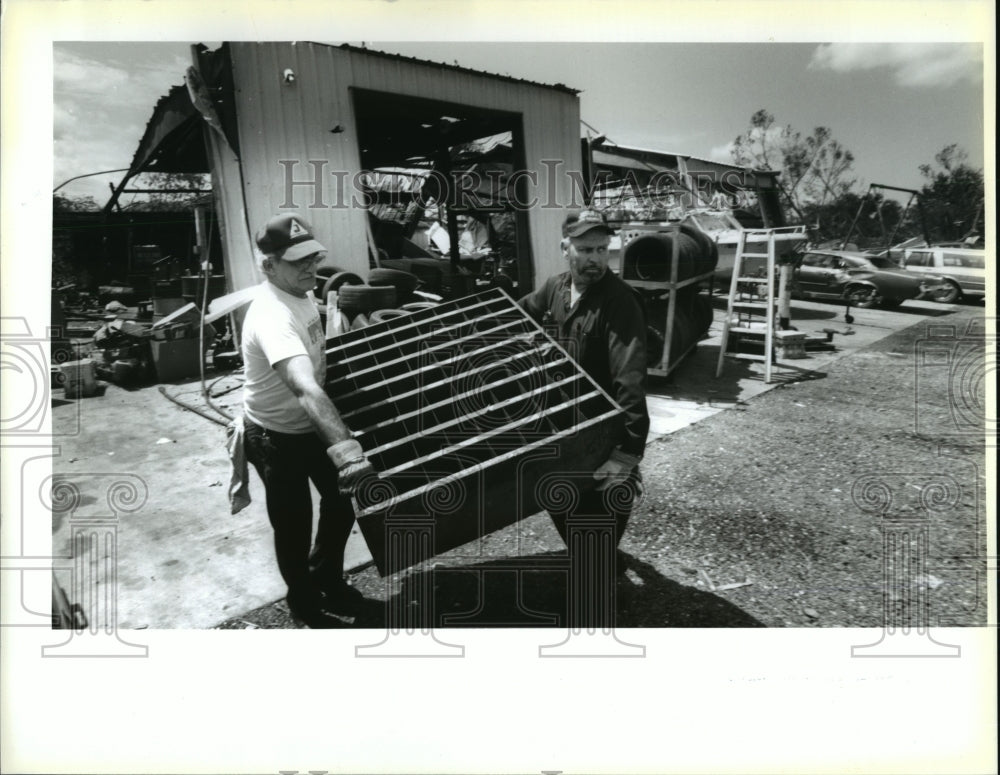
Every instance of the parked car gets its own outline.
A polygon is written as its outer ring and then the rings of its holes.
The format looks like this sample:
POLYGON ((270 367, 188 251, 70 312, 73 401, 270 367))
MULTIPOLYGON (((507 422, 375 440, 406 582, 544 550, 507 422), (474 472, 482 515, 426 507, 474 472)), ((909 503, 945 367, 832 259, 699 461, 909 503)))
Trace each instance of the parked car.
POLYGON ((985 250, 981 249, 933 246, 912 249, 906 252, 905 269, 932 277, 944 283, 940 291, 933 296, 934 300, 944 303, 953 303, 965 297, 981 298, 985 296, 985 250))
POLYGON ((814 250, 805 252, 793 275, 792 292, 803 298, 812 299, 839 299, 861 308, 881 307, 894 308, 906 300, 919 298, 940 291, 942 287, 939 281, 924 275, 902 269, 890 260, 855 252, 827 250, 814 250))

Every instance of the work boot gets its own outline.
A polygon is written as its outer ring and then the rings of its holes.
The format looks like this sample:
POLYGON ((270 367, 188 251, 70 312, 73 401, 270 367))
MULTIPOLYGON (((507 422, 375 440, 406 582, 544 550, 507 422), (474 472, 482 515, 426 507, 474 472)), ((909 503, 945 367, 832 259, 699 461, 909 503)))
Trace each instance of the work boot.
POLYGON ((298 621, 313 629, 332 629, 345 627, 343 622, 331 615, 324 609, 323 598, 318 592, 311 590, 309 592, 301 593, 290 592, 286 597, 286 602, 293 618, 298 621))
POLYGON ((325 609, 335 614, 349 615, 358 613, 364 608, 367 601, 359 590, 341 579, 339 584, 335 581, 323 586, 324 605, 325 609))

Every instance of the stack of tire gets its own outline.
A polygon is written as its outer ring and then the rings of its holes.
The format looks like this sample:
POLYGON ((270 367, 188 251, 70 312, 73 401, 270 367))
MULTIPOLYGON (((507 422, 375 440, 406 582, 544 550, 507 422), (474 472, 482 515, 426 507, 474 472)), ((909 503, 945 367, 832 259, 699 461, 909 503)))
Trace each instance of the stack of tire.
POLYGON ((651 232, 640 235, 627 242, 622 259, 622 279, 669 283, 671 279, 675 238, 677 242, 677 282, 714 271, 718 261, 717 245, 708 235, 693 225, 681 224, 676 232, 651 232))
MULTIPOLYGON (((713 309, 709 296, 694 289, 685 289, 678 290, 671 334, 670 366, 674 365, 685 354, 699 341, 703 338, 713 321, 713 309)), ((668 298, 647 301, 647 366, 660 368, 664 349, 667 326, 668 306, 668 298)))
MULTIPOLYGON (((627 243, 622 260, 622 278, 628 280, 640 280, 646 283, 663 283, 663 290, 650 291, 647 287, 647 341, 648 363, 650 367, 660 367, 664 349, 669 305, 669 291, 674 253, 674 240, 677 239, 677 282, 713 272, 718 260, 717 245, 709 236, 693 225, 681 224, 676 232, 656 232, 640 235, 627 243)), ((699 341, 703 338, 713 321, 713 309, 709 295, 700 292, 699 282, 677 289, 671 338, 669 367, 673 365, 699 341)))
POLYGON ((352 330, 403 315, 418 309, 422 309, 434 304, 414 298, 414 293, 421 281, 415 274, 396 269, 382 268, 370 269, 366 282, 355 273, 329 268, 318 271, 316 295, 325 304, 330 292, 337 292, 337 307, 346 318, 352 330))

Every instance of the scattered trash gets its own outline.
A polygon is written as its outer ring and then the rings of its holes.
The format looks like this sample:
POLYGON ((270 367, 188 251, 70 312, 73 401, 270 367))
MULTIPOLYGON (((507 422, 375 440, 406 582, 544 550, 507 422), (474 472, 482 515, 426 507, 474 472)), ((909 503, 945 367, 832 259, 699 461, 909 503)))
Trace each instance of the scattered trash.
POLYGON ((799 403, 795 402, 793 405, 800 408, 806 408, 806 405, 799 403))
POLYGON ((746 581, 733 583, 725 584, 716 588, 715 591, 726 591, 730 590, 744 587, 749 586, 753 584, 753 582, 748 580, 744 580, 746 581))
POLYGON ((245 625, 244 629, 259 629, 259 626, 245 620, 240 619, 239 622, 245 625))
POLYGON ((68 460, 69 463, 73 463, 78 461, 79 459, 80 458, 73 457, 68 460))
POLYGON ((819 614, 815 609, 809 608, 804 608, 803 611, 804 614, 811 619, 819 619, 819 614))
POLYGON ((704 570, 700 569, 699 568, 698 573, 699 577, 705 585, 710 591, 715 591, 716 588, 712 580, 704 570))
POLYGON ((105 307, 105 312, 113 314, 128 312, 128 308, 119 301, 115 300, 108 303, 105 307))
POLYGON ((109 457, 115 455, 115 452, 113 451, 107 453, 109 457))
POLYGON ((215 481, 210 484, 209 487, 214 487, 221 486, 223 482, 219 481, 215 481))
POLYGON ((162 437, 155 442, 156 445, 172 443, 176 443, 176 440, 171 439, 164 437, 162 437))

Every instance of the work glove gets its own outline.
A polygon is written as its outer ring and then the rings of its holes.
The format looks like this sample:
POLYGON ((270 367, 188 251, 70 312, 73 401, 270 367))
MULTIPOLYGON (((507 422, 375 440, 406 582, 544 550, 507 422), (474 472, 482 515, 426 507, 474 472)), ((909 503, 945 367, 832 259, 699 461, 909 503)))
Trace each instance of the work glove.
POLYGON ((363 449, 357 441, 351 439, 334 444, 327 449, 327 453, 338 470, 338 488, 341 495, 349 496, 355 493, 366 479, 375 476, 375 472, 370 463, 364 455, 363 449))
POLYGON ((640 457, 623 452, 619 449, 614 449, 607 460, 594 472, 593 477, 597 482, 596 491, 602 491, 612 486, 624 483, 629 477, 631 473, 638 465, 640 461, 640 457))

